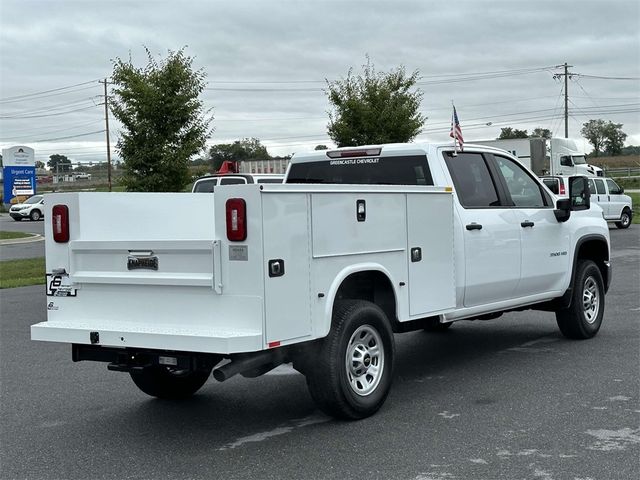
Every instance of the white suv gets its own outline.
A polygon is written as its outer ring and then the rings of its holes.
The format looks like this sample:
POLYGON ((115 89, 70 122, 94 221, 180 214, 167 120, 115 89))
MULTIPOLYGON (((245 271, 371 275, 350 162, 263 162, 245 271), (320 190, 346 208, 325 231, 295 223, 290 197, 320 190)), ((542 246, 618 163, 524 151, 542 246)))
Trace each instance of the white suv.
POLYGON ((35 195, 26 200, 24 203, 19 203, 11 206, 9 212, 10 216, 15 220, 20 221, 26 218, 36 221, 43 219, 44 205, 44 196, 40 195, 35 195))
MULTIPOLYGON (((617 184, 612 178, 588 177, 591 196, 591 202, 598 204, 603 209, 603 215, 606 221, 614 223, 618 228, 625 229, 629 227, 632 221, 633 211, 632 200, 630 196, 624 194, 624 189, 617 184)), ((567 186, 568 184, 568 177, 564 176, 546 176, 542 178, 543 183, 555 194, 561 197, 568 196, 567 186)))

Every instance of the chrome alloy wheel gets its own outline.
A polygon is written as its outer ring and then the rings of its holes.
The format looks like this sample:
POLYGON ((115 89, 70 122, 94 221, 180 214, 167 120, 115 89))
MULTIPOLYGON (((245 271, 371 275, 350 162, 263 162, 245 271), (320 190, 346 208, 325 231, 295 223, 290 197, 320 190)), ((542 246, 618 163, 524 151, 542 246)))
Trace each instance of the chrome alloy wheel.
POLYGON ((631 221, 630 217, 626 212, 622 214, 620 222, 624 228, 628 227, 631 221))
POLYGON ((374 392, 380 381, 383 375, 384 369, 384 348, 381 337, 377 330, 369 325, 363 325, 354 331, 347 346, 345 360, 346 373, 349 384, 353 392, 361 396, 366 396, 374 392))
POLYGON ((583 309, 585 319, 589 324, 593 324, 596 320, 598 316, 600 305, 598 285, 595 280, 591 275, 585 281, 582 295, 583 309))

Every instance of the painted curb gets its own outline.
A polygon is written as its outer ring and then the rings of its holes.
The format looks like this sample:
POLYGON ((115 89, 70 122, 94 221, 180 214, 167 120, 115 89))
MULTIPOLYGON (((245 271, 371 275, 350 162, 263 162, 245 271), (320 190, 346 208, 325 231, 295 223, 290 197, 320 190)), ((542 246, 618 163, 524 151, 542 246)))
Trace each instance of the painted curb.
POLYGON ((12 239, 0 240, 0 246, 5 245, 21 244, 30 243, 36 242, 45 240, 42 235, 34 234, 30 237, 16 239, 12 239))

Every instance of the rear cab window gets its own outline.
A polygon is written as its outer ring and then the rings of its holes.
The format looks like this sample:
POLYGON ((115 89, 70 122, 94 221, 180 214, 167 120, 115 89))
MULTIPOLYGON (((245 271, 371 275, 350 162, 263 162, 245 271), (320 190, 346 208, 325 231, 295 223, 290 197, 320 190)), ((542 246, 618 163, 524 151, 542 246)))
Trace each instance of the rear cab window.
POLYGON ((543 183, 548 187, 551 192, 557 195, 559 194, 559 180, 554 178, 543 178, 543 183))
POLYGON ((433 182, 426 155, 409 155, 407 156, 384 156, 369 158, 344 158, 295 163, 291 165, 287 179, 287 183, 331 184, 358 184, 381 185, 419 185, 432 186, 433 182))
POLYGON ((246 178, 240 177, 229 177, 227 178, 221 178, 219 184, 222 185, 242 184, 246 184, 247 182, 246 178))
POLYGON ((207 179, 197 181, 193 188, 193 192, 200 193, 213 193, 215 186, 217 183, 217 178, 213 178, 207 179))

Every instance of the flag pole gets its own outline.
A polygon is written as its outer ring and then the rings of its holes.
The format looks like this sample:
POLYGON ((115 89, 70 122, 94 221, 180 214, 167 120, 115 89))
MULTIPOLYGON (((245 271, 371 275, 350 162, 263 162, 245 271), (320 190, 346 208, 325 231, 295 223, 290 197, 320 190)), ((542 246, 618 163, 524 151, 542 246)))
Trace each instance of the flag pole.
POLYGON ((458 149, 457 144, 457 136, 455 130, 455 108, 454 101, 453 99, 451 100, 452 106, 451 129, 451 133, 449 134, 453 137, 454 145, 454 149, 453 156, 457 156, 458 149))

